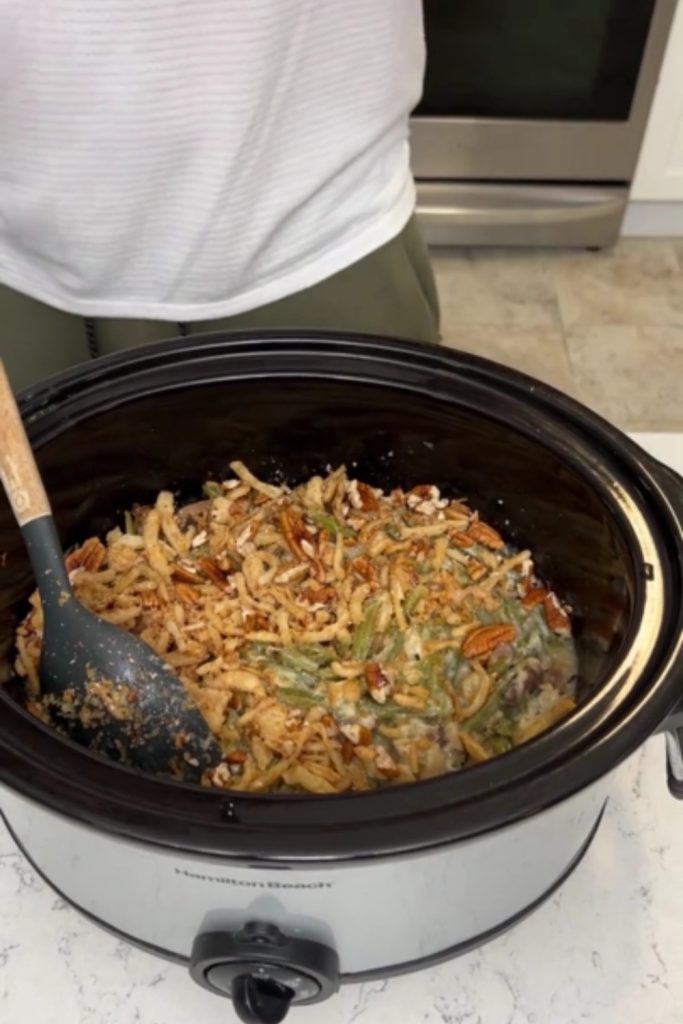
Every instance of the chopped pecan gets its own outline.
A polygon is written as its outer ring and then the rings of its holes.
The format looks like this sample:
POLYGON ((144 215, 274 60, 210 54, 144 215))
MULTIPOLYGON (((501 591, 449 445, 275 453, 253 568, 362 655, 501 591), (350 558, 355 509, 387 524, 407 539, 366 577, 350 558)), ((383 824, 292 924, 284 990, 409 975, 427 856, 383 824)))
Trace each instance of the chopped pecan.
POLYGON ((357 490, 360 500, 360 506, 363 511, 376 511, 379 507, 379 501, 373 489, 368 485, 360 481, 356 481, 357 490))
POLYGON ((360 731, 359 734, 360 743, 364 745, 369 745, 371 741, 372 737, 372 731, 366 726, 360 723, 359 728, 360 731))
POLYGON ((382 668, 380 664, 375 662, 368 662, 365 666, 365 677, 368 685, 368 689, 371 696, 377 703, 384 704, 391 693, 393 689, 393 684, 382 668))
POLYGON ((406 504, 413 509, 426 502, 433 502, 439 500, 440 494, 437 488, 432 485, 424 484, 413 487, 406 496, 406 504))
POLYGON ((360 743, 360 726, 356 723, 349 723, 341 725, 340 730, 343 736, 351 743, 355 746, 360 743))
POLYGON ((341 745, 341 756, 344 763, 348 764, 353 760, 355 752, 354 744, 348 739, 344 738, 341 745))
POLYGON ((516 627, 512 624, 502 623, 476 627, 467 634, 462 645, 462 653, 467 658, 482 657, 489 654, 500 645, 510 643, 515 640, 517 633, 516 627))
POLYGON ((570 617, 566 610, 563 608, 555 594, 551 592, 546 595, 544 599, 544 610, 549 627, 555 632, 559 634, 569 634, 571 631, 570 617))
POLYGON ((245 751, 239 750, 235 750, 228 753, 225 757, 226 762, 231 765, 241 765, 245 763, 247 759, 247 755, 245 751))
POLYGON ((141 601, 142 607, 146 610, 152 610, 161 607, 162 601, 160 596, 157 591, 151 590, 146 590, 142 592, 141 601))
POLYGON ((324 604, 334 599, 336 595, 335 589, 328 585, 315 586, 306 590, 301 593, 301 599, 310 604, 324 604))
POLYGON ((467 531, 470 537, 475 541, 493 550, 498 550, 504 546, 504 541, 500 534, 493 528, 484 522, 478 521, 473 521, 469 526, 467 531))
POLYGON ((370 559, 364 556, 360 556, 353 560, 350 564, 351 571, 356 575, 367 582, 375 582, 376 578, 376 570, 370 559))
POLYGON ((359 723, 346 724, 341 726, 340 730, 344 737, 355 746, 360 745, 366 746, 370 744, 372 739, 372 732, 368 727, 359 723))
POLYGON ((244 627, 246 632, 265 631, 270 631, 270 625, 268 616, 260 612, 251 612, 245 616, 244 627))
POLYGON ((377 751, 375 763, 378 770, 387 778, 395 778, 399 776, 400 772, 393 758, 385 748, 381 747, 376 747, 377 751))
POLYGON ((444 509, 448 504, 447 500, 441 498, 439 489, 433 485, 423 485, 415 486, 406 497, 406 503, 409 509, 418 514, 429 517, 434 516, 438 510, 444 509))
POLYGON ((335 720, 331 714, 327 713, 322 716, 321 722, 327 731, 328 735, 334 735, 337 731, 337 725, 335 720))
POLYGON ((68 573, 78 568, 82 568, 89 572, 96 572, 101 568, 105 561, 106 557, 106 548, 102 542, 96 537, 92 537, 85 541, 83 545, 68 555, 65 560, 65 566, 68 573))

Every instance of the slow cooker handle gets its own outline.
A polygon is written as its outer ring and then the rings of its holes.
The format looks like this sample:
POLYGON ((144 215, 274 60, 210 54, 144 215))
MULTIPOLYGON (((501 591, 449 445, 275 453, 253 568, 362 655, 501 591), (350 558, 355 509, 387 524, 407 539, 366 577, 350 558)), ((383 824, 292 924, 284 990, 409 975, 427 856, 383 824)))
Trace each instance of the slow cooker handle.
POLYGON ((244 1024, 280 1024, 286 1016, 295 993, 288 987, 270 979, 263 980, 248 973, 235 978, 232 984, 232 999, 236 1014, 244 1024))
MULTIPOLYGON (((666 732, 668 782, 670 791, 675 798, 683 800, 683 692, 680 701, 662 725, 661 731, 666 732)), ((654 462, 654 473, 680 522, 683 523, 683 479, 679 474, 660 463, 654 462)))

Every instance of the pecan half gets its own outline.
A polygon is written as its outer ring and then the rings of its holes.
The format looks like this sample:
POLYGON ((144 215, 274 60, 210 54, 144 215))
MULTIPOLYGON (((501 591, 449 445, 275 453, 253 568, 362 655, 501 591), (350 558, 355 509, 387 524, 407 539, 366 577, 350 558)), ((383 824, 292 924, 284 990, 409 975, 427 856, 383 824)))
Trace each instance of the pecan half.
POLYGON ((571 625, 570 618, 566 610, 562 606, 554 593, 548 593, 545 597, 543 602, 546 619, 550 628, 555 632, 559 634, 569 634, 571 631, 571 625))
POLYGON ((467 548, 472 547, 475 542, 474 538, 467 532, 460 531, 450 535, 450 540, 456 547, 467 548))
POLYGON ((209 558, 199 558, 197 563, 202 573, 212 582, 217 586, 224 587, 226 582, 227 577, 214 560, 209 558))
POLYGON ((521 601, 522 607, 529 609, 534 607, 544 602, 549 593, 547 589, 540 587, 534 587, 529 589, 521 601))
POLYGON ((175 594, 181 602, 188 605, 192 605, 197 603, 200 596, 199 592, 195 587, 188 583, 182 582, 178 582, 175 586, 175 594))
POLYGON ((444 510, 446 519, 460 519, 464 517, 470 518, 472 515, 472 511, 463 503, 452 499, 444 510))
POLYGON ((280 524, 286 544, 297 558, 304 561, 312 561, 315 554, 311 555, 312 547, 302 516, 288 505, 280 513, 280 524), (306 548, 302 546, 302 541, 306 543, 306 548))
POLYGON ((488 572, 486 566, 474 558, 470 558, 466 566, 469 577, 476 582, 483 578, 488 572))
POLYGON ((467 634, 462 645, 462 653, 467 658, 482 657, 488 655, 500 645, 513 642, 518 634, 516 628, 513 624, 501 623, 476 627, 467 634))
POLYGON ((493 528, 484 522, 478 521, 473 521, 468 527, 467 534, 475 541, 493 550, 498 550, 504 546, 504 541, 500 534, 493 528))
POLYGON ((172 575, 176 580, 190 584, 196 584, 200 580, 197 572, 179 563, 175 563, 171 568, 172 575))

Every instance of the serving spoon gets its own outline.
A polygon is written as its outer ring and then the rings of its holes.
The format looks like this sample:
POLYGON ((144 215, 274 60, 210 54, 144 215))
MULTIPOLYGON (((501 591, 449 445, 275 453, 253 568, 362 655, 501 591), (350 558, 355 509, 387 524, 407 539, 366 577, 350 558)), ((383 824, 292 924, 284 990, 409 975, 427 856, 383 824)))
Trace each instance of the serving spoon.
POLYGON ((0 360, 0 477, 23 538, 36 580, 42 604, 44 623, 40 669, 41 688, 54 722, 73 739, 113 759, 154 774, 169 774, 187 781, 198 781, 205 769, 221 761, 221 749, 178 677, 145 642, 90 612, 76 599, 64 563, 64 557, 49 503, 4 366, 0 360))

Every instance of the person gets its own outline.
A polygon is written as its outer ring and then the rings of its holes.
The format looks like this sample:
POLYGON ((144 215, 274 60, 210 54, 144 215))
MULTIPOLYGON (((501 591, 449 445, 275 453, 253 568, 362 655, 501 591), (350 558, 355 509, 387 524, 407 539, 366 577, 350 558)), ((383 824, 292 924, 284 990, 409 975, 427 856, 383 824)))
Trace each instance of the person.
POLYGON ((414 219, 415 189, 409 165, 409 114, 421 95, 425 56, 421 0, 158 0, 151 5, 135 0, 0 0, 0 353, 16 390, 88 358, 171 337, 244 327, 299 327, 388 334, 428 342, 438 341, 438 299, 427 253, 414 219))

